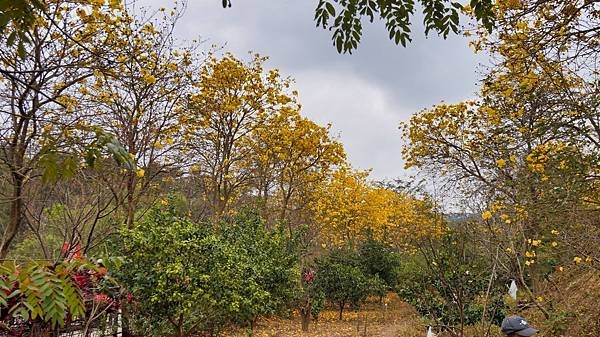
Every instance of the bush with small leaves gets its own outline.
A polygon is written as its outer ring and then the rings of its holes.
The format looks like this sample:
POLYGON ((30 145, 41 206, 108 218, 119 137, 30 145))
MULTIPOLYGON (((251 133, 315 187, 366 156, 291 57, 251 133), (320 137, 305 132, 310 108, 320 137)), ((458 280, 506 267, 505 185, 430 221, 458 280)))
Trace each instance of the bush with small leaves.
POLYGON ((268 230, 263 221, 253 212, 241 212, 237 217, 218 223, 196 223, 176 215, 170 210, 153 209, 134 229, 121 231, 122 241, 120 251, 125 260, 118 272, 118 276, 137 300, 131 307, 134 329, 142 335, 164 336, 184 336, 207 333, 214 337, 228 324, 243 324, 252 329, 258 316, 280 313, 295 293, 299 277, 297 245, 280 229, 268 230))
POLYGON ((325 299, 339 307, 339 319, 342 319, 344 308, 348 305, 357 311, 369 294, 370 288, 369 277, 366 276, 357 264, 357 258, 355 253, 346 251, 336 250, 316 261, 317 275, 315 282, 317 287, 324 295, 325 299))

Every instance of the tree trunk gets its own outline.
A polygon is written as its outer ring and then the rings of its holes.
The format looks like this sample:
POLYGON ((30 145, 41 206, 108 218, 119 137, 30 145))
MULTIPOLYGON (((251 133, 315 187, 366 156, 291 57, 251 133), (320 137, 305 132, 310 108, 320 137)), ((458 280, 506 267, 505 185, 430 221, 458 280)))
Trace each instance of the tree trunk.
POLYGON ((253 317, 249 322, 249 327, 248 336, 250 337, 254 336, 254 332, 256 325, 257 317, 253 317))
POLYGON ((13 172, 13 192, 11 196, 10 206, 9 221, 4 231, 0 248, 0 259, 6 258, 11 243, 18 231, 22 223, 23 195, 23 178, 19 172, 13 172))
POLYGON ((304 306, 301 310, 302 328, 303 333, 304 332, 308 332, 309 330, 309 326, 311 318, 311 304, 309 303, 305 308, 304 306))
POLYGON ((178 326, 177 337, 185 337, 184 323, 184 319, 183 314, 180 314, 178 321, 178 326))
POLYGON ((129 328, 129 318, 130 316, 128 310, 127 305, 123 305, 121 309, 121 329, 122 333, 121 336, 124 337, 132 337, 134 336, 130 329, 129 328))
POLYGON ((343 310, 345 306, 345 302, 340 302, 339 307, 339 320, 341 321, 343 317, 343 310))
MULTIPOLYGON (((288 207, 292 194, 293 191, 291 187, 286 190, 284 189, 286 188, 280 187, 283 192, 283 202, 282 207, 280 211, 280 221, 285 222, 286 220, 288 207)), ((292 226, 291 222, 287 222, 290 235, 292 235, 292 226)))
MULTIPOLYGON (((287 214, 287 210, 289 203, 290 196, 286 193, 283 198, 282 209, 281 207, 279 218, 281 222, 285 221, 287 214)), ((291 226, 290 229, 291 231, 291 226)))
POLYGON ((135 201, 134 197, 135 189, 135 180, 134 173, 130 173, 127 182, 127 194, 126 217, 126 222, 128 230, 133 228, 135 213, 135 201))

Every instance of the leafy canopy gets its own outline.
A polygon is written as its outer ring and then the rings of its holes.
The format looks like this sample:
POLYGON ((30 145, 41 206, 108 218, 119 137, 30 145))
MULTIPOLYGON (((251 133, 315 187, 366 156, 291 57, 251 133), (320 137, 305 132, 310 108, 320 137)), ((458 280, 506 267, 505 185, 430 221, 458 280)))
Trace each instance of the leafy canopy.
MULTIPOLYGON (((405 47, 411 40, 411 20, 415 16, 415 6, 422 6, 423 22, 426 36, 431 31, 435 31, 445 39, 451 32, 455 34, 459 32, 459 14, 463 9, 468 8, 473 11, 473 15, 478 22, 489 31, 493 29, 495 19, 493 10, 494 0, 471 0, 469 4, 465 6, 459 2, 443 0, 319 0, 316 7, 314 20, 317 26, 332 31, 332 40, 334 45, 339 53, 350 53, 357 49, 362 37, 363 21, 365 19, 372 23, 377 19, 383 22, 391 40, 396 44, 401 44, 405 47)), ((222 0, 223 7, 231 7, 231 0, 222 0)))
POLYGON ((293 295, 299 278, 297 247, 283 230, 268 230, 260 218, 252 212, 242 212, 233 220, 219 224, 195 223, 174 215, 172 211, 153 209, 134 229, 122 231, 122 255, 126 258, 120 269, 120 278, 138 301, 135 309, 139 314, 142 323, 137 328, 148 333, 170 335, 175 331, 189 335, 204 332, 214 334, 223 326, 229 323, 253 323, 258 316, 279 313, 293 295))
MULTIPOLYGON (((398 44, 405 46, 411 41, 411 21, 415 14, 415 7, 422 6, 423 22, 426 36, 430 31, 434 31, 445 38, 451 33, 459 33, 459 12, 465 8, 472 9, 475 19, 479 22, 489 31, 493 29, 495 21, 494 0, 472 0, 465 6, 459 2, 444 0, 319 0, 316 7, 314 20, 316 25, 333 32, 332 37, 333 42, 339 53, 349 53, 357 49, 362 37, 363 19, 374 22, 376 18, 383 22, 391 40, 398 44)), ((0 1, 0 34, 10 30, 11 39, 14 43, 16 37, 20 37, 20 49, 24 51, 23 43, 29 42, 23 32, 30 28, 34 22, 33 7, 43 7, 43 2, 36 0, 19 0, 17 1, 0 1)), ((231 7, 231 0, 221 0, 222 7, 231 7)))

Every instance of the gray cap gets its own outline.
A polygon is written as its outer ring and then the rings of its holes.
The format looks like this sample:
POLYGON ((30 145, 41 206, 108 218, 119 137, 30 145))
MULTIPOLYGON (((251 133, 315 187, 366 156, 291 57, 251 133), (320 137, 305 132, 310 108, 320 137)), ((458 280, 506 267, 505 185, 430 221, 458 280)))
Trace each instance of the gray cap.
POLYGON ((514 334, 525 337, 532 336, 539 331, 529 326, 528 322, 522 317, 518 316, 507 316, 503 321, 501 325, 501 329, 503 333, 507 335, 514 334))

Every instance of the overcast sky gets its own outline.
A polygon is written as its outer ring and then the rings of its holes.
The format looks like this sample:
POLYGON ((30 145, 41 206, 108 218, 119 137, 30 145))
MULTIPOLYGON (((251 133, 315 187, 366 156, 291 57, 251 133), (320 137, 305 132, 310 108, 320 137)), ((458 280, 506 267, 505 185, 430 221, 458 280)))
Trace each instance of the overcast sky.
MULTIPOLYGON (((304 114, 320 124, 332 123, 333 136, 341 138, 353 167, 372 170, 372 178, 379 179, 405 176, 400 153, 402 141, 398 126, 400 122, 408 120, 413 113, 441 101, 454 102, 473 97, 476 90, 478 57, 468 47, 466 38, 454 37, 444 40, 435 36, 424 38, 419 20, 415 21, 412 43, 406 48, 397 46, 388 40, 382 24, 365 24, 362 44, 353 55, 339 55, 330 41, 330 32, 316 27, 313 20, 316 0, 233 0, 233 8, 222 9, 220 0, 189 0, 186 11, 175 33, 182 41, 197 38, 208 40, 207 44, 224 45, 226 50, 246 59, 250 50, 270 57, 267 67, 279 68, 283 75, 294 77, 304 114)), ((154 8, 173 7, 173 0, 141 0, 140 4, 154 8)))

